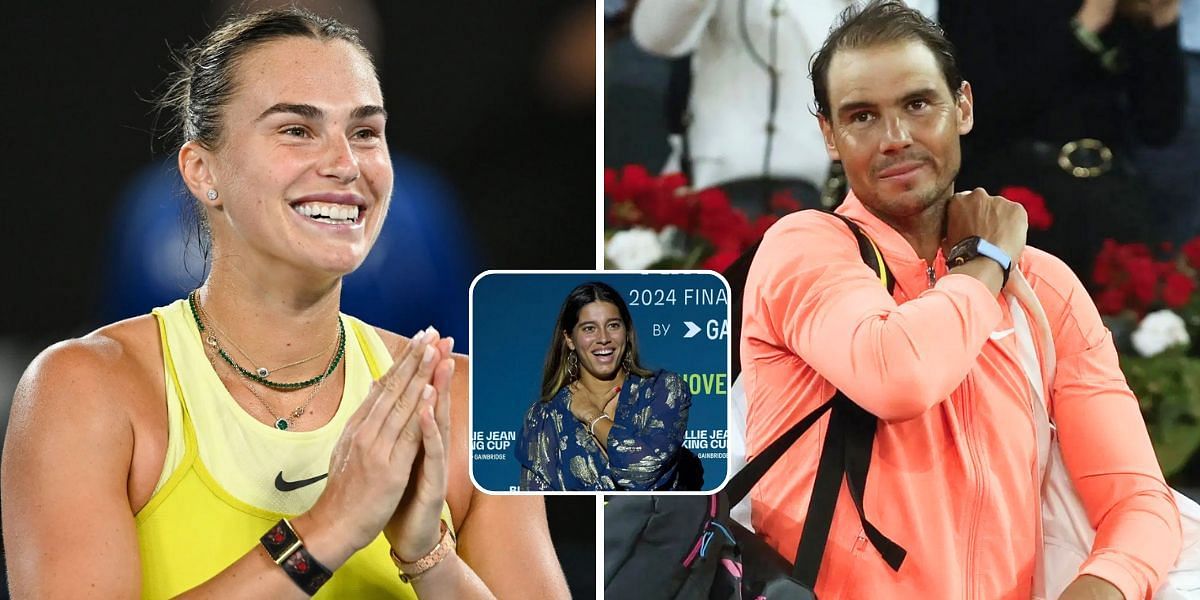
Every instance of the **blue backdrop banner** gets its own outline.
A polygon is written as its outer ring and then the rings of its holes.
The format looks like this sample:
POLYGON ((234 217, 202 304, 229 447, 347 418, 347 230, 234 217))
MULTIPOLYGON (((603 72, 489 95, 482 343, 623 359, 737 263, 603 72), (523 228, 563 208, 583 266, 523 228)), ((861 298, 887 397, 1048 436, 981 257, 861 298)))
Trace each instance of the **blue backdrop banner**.
POLYGON ((729 294, 726 282, 714 272, 654 273, 599 271, 595 272, 487 272, 475 280, 471 296, 471 472, 477 486, 486 491, 503 492, 516 491, 521 470, 514 447, 525 414, 531 404, 538 401, 543 367, 552 339, 556 339, 555 322, 564 299, 575 286, 590 281, 602 281, 618 291, 629 308, 638 339, 640 363, 651 370, 664 369, 682 375, 693 395, 685 443, 701 460, 704 468, 703 490, 714 490, 723 485, 727 471, 729 328, 729 294))

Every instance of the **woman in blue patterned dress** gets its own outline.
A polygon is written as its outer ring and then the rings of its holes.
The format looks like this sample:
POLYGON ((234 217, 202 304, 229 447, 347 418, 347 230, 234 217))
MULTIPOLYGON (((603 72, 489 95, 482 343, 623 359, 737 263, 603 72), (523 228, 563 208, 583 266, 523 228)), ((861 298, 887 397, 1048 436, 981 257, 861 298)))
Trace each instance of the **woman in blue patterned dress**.
POLYGON ((648 370, 639 363, 636 333, 629 310, 618 292, 605 283, 591 282, 577 286, 568 294, 560 310, 545 361, 540 399, 528 409, 515 450, 522 467, 520 486, 522 490, 586 491, 699 489, 699 476, 693 471, 699 460, 687 460, 691 453, 683 447, 691 396, 686 382, 674 372, 648 370))

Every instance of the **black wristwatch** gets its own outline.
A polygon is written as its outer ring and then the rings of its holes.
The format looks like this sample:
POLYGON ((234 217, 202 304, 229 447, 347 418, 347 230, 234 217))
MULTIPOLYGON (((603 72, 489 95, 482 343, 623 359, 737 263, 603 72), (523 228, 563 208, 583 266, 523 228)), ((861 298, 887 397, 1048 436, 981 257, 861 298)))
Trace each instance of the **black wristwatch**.
POLYGON ((313 557, 308 551, 287 518, 281 520, 259 540, 273 561, 280 565, 286 573, 298 587, 310 596, 315 594, 332 576, 332 572, 313 557))
POLYGON ((946 260, 948 268, 953 268, 964 264, 969 261, 979 257, 986 257, 998 263, 1003 271, 1002 289, 1007 283, 1012 263, 1011 259, 1003 250, 978 236, 970 236, 958 242, 952 247, 946 260))

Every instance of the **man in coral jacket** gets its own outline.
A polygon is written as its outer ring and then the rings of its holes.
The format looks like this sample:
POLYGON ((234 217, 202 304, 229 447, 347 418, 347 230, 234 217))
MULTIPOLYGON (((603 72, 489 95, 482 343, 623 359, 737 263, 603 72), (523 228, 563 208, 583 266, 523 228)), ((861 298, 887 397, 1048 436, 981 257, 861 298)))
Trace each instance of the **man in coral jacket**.
MULTIPOLYGON (((1056 424, 1064 460, 1097 534, 1095 545, 1061 599, 1149 599, 1178 555, 1181 535, 1178 512, 1156 462, 1135 398, 1124 381, 1111 338, 1082 284, 1059 259, 1025 245, 1026 215, 1021 206, 980 190, 954 193, 954 180, 960 165, 959 136, 970 132, 974 118, 970 85, 959 76, 952 48, 937 26, 899 2, 884 0, 848 12, 812 62, 818 117, 830 158, 843 161, 851 191, 838 212, 857 222, 879 247, 897 282, 891 297, 861 260, 855 238, 838 218, 809 210, 785 217, 766 234, 746 280, 741 348, 747 403, 747 451, 752 457, 838 390, 879 419, 864 506, 867 520, 909 553, 899 571, 889 567, 863 533, 863 526, 844 488, 837 506, 816 585, 819 598, 927 598, 1030 599, 1040 538, 1038 457, 1031 386, 1020 366, 1012 316, 1000 293, 1019 269, 1044 308, 1056 350, 1057 373, 1050 387, 1050 416, 1056 424)), ((783 555, 793 559, 804 522, 825 427, 818 425, 816 435, 803 436, 751 495, 754 527, 783 555)))

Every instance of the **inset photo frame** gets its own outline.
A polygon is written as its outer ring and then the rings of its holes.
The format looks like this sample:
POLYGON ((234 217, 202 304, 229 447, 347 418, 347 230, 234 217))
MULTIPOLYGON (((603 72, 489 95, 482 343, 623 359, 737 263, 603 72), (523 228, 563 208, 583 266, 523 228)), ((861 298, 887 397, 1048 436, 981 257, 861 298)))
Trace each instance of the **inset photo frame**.
POLYGON ((487 493, 713 492, 723 487, 728 475, 728 400, 730 348, 730 291, 725 279, 713 271, 665 272, 596 271, 545 272, 487 271, 476 278, 471 287, 471 476, 476 486, 487 493))

